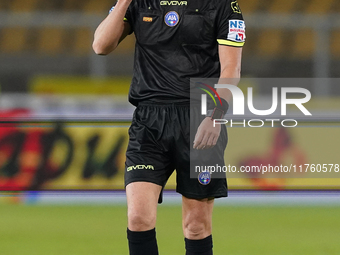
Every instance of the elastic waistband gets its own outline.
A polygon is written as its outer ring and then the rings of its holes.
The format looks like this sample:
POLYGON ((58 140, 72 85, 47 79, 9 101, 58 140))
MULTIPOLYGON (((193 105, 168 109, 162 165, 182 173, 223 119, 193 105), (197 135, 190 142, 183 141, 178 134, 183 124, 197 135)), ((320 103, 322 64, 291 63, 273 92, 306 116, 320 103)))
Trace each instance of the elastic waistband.
POLYGON ((143 101, 138 103, 138 106, 158 106, 162 107, 167 106, 183 106, 190 107, 190 102, 184 101, 173 102, 167 101, 163 102, 147 101, 143 101))

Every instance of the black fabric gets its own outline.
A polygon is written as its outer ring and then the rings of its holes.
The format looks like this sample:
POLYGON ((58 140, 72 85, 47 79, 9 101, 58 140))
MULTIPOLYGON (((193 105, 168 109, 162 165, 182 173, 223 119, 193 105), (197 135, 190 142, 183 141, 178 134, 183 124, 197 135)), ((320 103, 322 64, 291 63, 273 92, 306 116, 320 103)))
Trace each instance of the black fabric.
POLYGON ((189 86, 189 78, 218 78, 220 74, 220 67, 218 51, 218 39, 236 41, 235 32, 231 32, 229 25, 230 20, 243 20, 242 14, 235 10, 237 0, 214 0, 176 1, 142 0, 132 0, 125 17, 136 37, 134 72, 129 94, 129 101, 136 106, 139 102, 147 100, 160 101, 189 100, 190 95, 189 86), (170 12, 177 12, 179 19, 178 24, 172 27, 168 26, 165 22, 165 17, 170 12), (177 4, 183 2, 187 4, 177 4))
POLYGON ((154 183, 164 187, 168 179, 175 169, 177 174, 176 178, 177 184, 176 190, 185 197, 197 199, 227 197, 227 184, 224 172, 218 177, 216 172, 214 176, 220 178, 212 178, 208 185, 202 185, 198 179, 199 173, 195 174, 195 178, 190 178, 190 170, 195 172, 195 166, 210 165, 224 165, 224 153, 228 140, 226 127, 222 126, 221 133, 216 146, 211 149, 203 150, 189 150, 191 149, 196 132, 190 132, 191 128, 196 131, 200 123, 205 117, 200 114, 200 109, 193 108, 185 104, 166 104, 160 105, 152 103, 143 103, 138 106, 135 111, 129 133, 130 138, 126 154, 125 186, 132 182, 144 181, 154 183))
POLYGON ((213 246, 212 235, 200 240, 192 240, 185 238, 185 241, 186 255, 212 255, 213 253, 213 246))
POLYGON ((127 228, 127 235, 129 246, 130 255, 158 255, 158 249, 156 237, 156 233, 155 229, 154 229, 147 231, 135 232, 137 231, 131 231, 127 228))

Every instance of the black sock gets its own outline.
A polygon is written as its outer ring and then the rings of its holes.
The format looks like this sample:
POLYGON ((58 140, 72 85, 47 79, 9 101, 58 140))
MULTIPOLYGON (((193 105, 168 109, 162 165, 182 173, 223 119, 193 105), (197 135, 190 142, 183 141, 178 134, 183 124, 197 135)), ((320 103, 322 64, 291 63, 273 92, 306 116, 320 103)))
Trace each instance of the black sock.
POLYGON ((213 249, 212 235, 200 240, 190 240, 186 238, 185 237, 185 241, 186 255, 211 255, 213 254, 212 247, 213 249))
POLYGON ((138 232, 127 229, 127 235, 129 246, 130 255, 158 255, 158 248, 156 239, 156 235, 155 228, 151 230, 138 232))

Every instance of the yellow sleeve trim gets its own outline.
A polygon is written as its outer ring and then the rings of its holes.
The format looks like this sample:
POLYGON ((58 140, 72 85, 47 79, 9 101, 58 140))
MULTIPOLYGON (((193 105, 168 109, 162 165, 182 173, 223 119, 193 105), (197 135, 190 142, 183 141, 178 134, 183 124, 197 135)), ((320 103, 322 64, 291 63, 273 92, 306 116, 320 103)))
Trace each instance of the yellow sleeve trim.
POLYGON ((128 19, 124 17, 123 21, 124 19, 124 21, 128 21, 128 19))
POLYGON ((239 47, 240 47, 244 46, 245 42, 236 42, 228 40, 218 39, 217 40, 220 45, 234 46, 239 47))

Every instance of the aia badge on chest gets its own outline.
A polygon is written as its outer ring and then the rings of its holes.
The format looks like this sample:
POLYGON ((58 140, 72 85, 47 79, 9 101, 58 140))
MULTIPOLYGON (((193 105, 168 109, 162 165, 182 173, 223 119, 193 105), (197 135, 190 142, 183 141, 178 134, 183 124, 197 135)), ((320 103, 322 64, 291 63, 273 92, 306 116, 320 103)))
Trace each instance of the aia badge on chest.
POLYGON ((171 12, 168 12, 165 16, 164 20, 167 26, 171 27, 175 27, 179 22, 180 18, 178 13, 174 11, 169 11, 171 12))
POLYGON ((210 172, 201 172, 198 177, 198 180, 200 184, 204 185, 208 185, 211 181, 211 176, 210 172))

